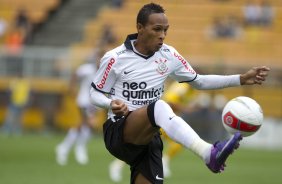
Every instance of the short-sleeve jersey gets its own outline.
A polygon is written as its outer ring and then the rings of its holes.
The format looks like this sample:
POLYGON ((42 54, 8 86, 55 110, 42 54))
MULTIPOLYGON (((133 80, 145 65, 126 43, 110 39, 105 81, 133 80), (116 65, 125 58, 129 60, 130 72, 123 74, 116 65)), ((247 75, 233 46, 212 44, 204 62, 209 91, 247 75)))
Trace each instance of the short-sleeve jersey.
MULTIPOLYGON (((197 76, 197 74, 186 60, 172 47, 165 44, 156 52, 152 55, 148 56, 144 56, 134 51, 132 44, 137 38, 137 34, 132 34, 127 36, 126 41, 120 46, 106 53, 101 60, 100 67, 97 72, 91 85, 98 91, 109 94, 109 99, 120 99, 126 103, 130 111, 132 111, 141 107, 149 104, 160 99, 164 91, 164 83, 167 77, 171 77, 179 82, 187 82, 195 80, 197 76)), ((110 117, 114 116, 110 110, 109 115, 110 117)))

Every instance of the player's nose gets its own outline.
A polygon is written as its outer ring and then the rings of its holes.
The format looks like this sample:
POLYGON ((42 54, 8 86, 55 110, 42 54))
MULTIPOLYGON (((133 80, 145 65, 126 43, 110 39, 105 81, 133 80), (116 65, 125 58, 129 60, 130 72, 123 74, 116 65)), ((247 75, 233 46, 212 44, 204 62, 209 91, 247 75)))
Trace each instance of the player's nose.
POLYGON ((165 31, 161 31, 160 35, 160 39, 163 40, 164 40, 166 36, 166 32, 165 31))

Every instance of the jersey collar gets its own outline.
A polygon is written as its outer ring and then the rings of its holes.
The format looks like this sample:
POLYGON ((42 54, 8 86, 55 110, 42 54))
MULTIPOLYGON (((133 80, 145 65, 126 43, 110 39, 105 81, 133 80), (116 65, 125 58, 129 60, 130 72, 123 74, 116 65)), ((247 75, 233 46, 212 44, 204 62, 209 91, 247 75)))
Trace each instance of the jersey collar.
POLYGON ((131 40, 136 40, 138 35, 138 33, 136 33, 128 35, 124 43, 124 44, 127 50, 128 49, 132 51, 139 56, 145 59, 148 59, 154 55, 154 54, 147 56, 142 55, 134 51, 133 47, 131 43, 131 40))

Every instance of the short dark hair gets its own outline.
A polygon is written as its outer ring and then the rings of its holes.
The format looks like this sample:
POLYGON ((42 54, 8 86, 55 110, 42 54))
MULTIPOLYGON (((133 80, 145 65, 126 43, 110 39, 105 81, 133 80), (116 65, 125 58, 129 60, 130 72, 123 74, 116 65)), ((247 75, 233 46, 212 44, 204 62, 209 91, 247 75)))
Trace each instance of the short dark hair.
POLYGON ((162 6, 161 6, 158 4, 152 3, 151 3, 144 5, 139 11, 139 12, 137 16, 137 23, 139 23, 143 25, 146 25, 149 16, 154 13, 165 13, 165 11, 162 6))

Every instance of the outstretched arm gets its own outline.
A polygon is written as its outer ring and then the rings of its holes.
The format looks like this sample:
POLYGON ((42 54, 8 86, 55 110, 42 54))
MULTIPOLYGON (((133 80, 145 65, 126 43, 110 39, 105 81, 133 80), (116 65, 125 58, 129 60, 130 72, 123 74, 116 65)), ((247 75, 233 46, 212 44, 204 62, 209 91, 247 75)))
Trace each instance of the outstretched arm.
POLYGON ((267 66, 263 66, 261 67, 254 67, 246 72, 246 73, 239 75, 198 75, 196 79, 190 83, 194 88, 203 90, 210 89, 220 89, 228 87, 238 86, 241 85, 245 85, 262 84, 262 83, 266 78, 270 70, 267 66))
POLYGON ((263 67, 254 67, 245 73, 240 75, 240 81, 241 85, 250 85, 257 84, 261 85, 266 79, 267 75, 268 77, 268 73, 270 70, 271 69, 265 66, 261 66, 263 67))

